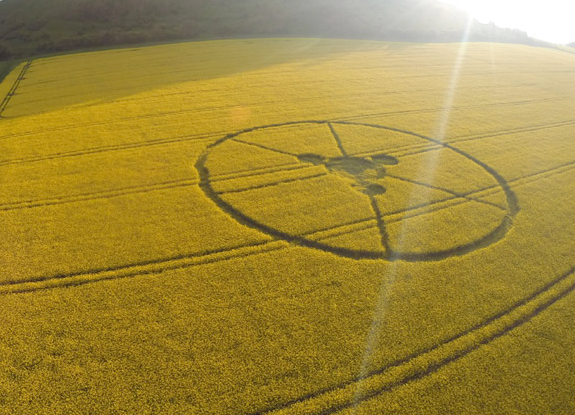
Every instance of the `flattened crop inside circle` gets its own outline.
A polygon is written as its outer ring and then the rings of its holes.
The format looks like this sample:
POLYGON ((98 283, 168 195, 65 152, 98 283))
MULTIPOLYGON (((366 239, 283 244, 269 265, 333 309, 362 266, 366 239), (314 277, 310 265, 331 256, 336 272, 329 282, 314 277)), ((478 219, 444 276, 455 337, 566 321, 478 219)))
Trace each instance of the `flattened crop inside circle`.
POLYGON ((518 208, 516 197, 505 180, 494 169, 471 155, 443 142, 411 132, 373 124, 337 121, 301 121, 251 128, 228 135, 209 146, 196 163, 202 191, 225 212, 241 223, 279 239, 355 259, 399 259, 411 261, 436 260, 463 254, 488 245, 504 237, 518 208))

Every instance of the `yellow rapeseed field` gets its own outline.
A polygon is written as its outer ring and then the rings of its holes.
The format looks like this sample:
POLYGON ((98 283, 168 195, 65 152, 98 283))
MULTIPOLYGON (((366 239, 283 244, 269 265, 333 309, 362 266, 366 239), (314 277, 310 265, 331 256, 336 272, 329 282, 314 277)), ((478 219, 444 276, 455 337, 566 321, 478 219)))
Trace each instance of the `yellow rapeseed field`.
POLYGON ((557 50, 502 44, 418 44, 349 40, 290 39, 249 39, 209 41, 112 50, 36 59, 20 64, 0 86, 0 414, 210 414, 214 415, 315 414, 575 414, 575 222, 573 218, 575 203, 575 55, 557 50))

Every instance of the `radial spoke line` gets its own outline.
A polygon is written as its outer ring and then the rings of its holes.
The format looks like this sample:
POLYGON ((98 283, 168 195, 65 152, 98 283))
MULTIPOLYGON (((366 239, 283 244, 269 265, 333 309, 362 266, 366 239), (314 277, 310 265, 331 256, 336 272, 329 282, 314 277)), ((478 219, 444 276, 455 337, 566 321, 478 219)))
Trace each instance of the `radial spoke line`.
POLYGON ((343 157, 348 157, 348 155, 342 144, 341 140, 339 136, 335 130, 332 124, 332 123, 327 122, 329 123, 327 123, 333 136, 340 151, 343 157))
MULTIPOLYGON (((400 210, 388 213, 383 216, 387 218, 405 213, 414 211, 431 206, 432 210, 412 214, 402 218, 390 219, 385 222, 388 223, 393 223, 413 217, 422 215, 472 201, 473 199, 462 197, 455 197, 447 199, 413 206, 400 210), (437 205, 448 203, 454 203, 447 206, 439 206, 437 205), (458 201, 457 199, 462 199, 458 201)), ((558 174, 563 174, 575 168, 575 161, 557 167, 509 180, 508 183, 514 183, 516 188, 536 181, 539 176, 558 174)), ((490 192, 490 194, 495 194, 503 191, 504 190, 496 185, 485 188, 475 190, 466 194, 466 196, 483 192, 490 192)))
POLYGON ((423 144, 413 145, 409 147, 405 146, 390 150, 388 153, 397 157, 406 157, 414 155, 422 154, 428 152, 442 150, 446 148, 441 145, 433 143, 421 143, 423 144))
MULTIPOLYGON (((350 156, 355 157, 366 157, 375 155, 380 154, 384 154, 393 156, 398 157, 402 157, 409 154, 399 154, 405 151, 409 150, 411 151, 414 145, 404 146, 402 146, 384 149, 379 149, 371 151, 366 151, 350 154, 350 156)), ((426 144, 422 143, 417 145, 425 148, 434 150, 434 148, 439 149, 444 148, 434 143, 428 143, 426 144)))
POLYGON ((257 147, 266 150, 278 153, 295 157, 297 157, 297 155, 289 152, 269 147, 259 144, 241 140, 237 138, 232 138, 231 141, 232 141, 243 144, 257 147))
POLYGON ((372 195, 370 198, 372 208, 376 217, 378 230, 381 236, 381 244, 384 250, 386 255, 390 255, 391 251, 389 244, 389 238, 382 215, 376 200, 372 195))
POLYGON ((413 148, 395 151, 390 151, 389 155, 390 154, 398 158, 402 158, 407 157, 414 156, 434 151, 438 151, 445 150, 445 146, 437 144, 431 144, 431 142, 429 146, 422 144, 419 149, 413 148))
POLYGON ((468 199, 466 200, 478 202, 484 204, 497 208, 501 210, 507 211, 508 209, 499 205, 498 204, 469 196, 470 193, 466 194, 461 193, 437 186, 432 185, 414 180, 391 174, 386 174, 386 176, 399 180, 426 187, 432 189, 443 191, 459 198, 468 199))
POLYGON ((436 211, 449 208, 470 202, 471 200, 454 196, 454 197, 443 200, 411 206, 410 207, 385 214, 382 218, 388 218, 406 213, 413 212, 405 216, 386 220, 386 223, 393 223, 414 217, 429 214, 436 211), (429 208, 429 210, 420 211, 425 208, 429 208))

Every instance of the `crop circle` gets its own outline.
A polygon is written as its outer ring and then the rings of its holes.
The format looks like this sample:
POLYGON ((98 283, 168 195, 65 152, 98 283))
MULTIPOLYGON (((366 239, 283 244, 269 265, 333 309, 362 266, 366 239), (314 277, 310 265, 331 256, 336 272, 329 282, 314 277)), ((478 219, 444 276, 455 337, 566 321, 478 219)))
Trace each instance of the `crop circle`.
POLYGON ((355 259, 377 259, 418 261, 437 260, 466 253, 490 245, 504 237, 511 225, 511 218, 518 210, 517 200, 504 178, 488 165, 452 145, 412 132, 379 125, 345 121, 319 121, 313 120, 262 126, 248 129, 227 135, 209 146, 196 163, 202 191, 225 212, 241 223, 279 239, 355 259))

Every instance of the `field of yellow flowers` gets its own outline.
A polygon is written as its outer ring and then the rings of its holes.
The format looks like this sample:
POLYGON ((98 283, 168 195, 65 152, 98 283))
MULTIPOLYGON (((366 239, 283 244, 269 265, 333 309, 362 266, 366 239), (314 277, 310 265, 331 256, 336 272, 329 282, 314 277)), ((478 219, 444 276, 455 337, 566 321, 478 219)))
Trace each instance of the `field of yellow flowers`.
POLYGON ((0 85, 0 414, 202 414, 225 415, 304 414, 506 414, 575 413, 575 375, 575 144, 575 55, 556 50, 504 44, 418 44, 349 40, 291 39, 245 39, 183 43, 40 58, 23 62, 0 85))

